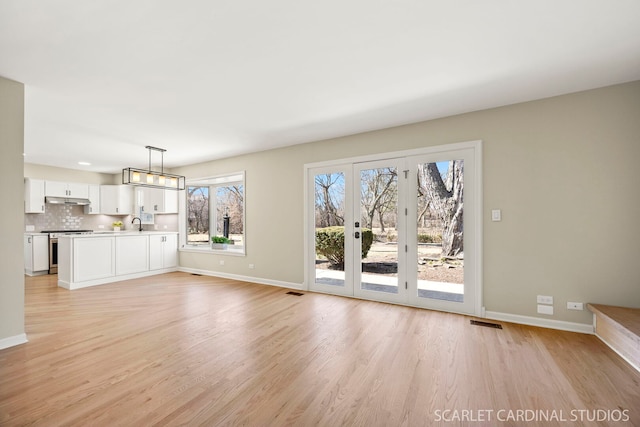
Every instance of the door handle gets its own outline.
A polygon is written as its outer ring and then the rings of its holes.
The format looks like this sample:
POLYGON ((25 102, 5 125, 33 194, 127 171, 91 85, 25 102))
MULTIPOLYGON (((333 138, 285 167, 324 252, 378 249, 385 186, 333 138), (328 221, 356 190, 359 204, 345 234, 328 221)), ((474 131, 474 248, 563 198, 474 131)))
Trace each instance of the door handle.
POLYGON ((360 232, 356 232, 355 231, 354 236, 356 239, 360 238, 360 232))

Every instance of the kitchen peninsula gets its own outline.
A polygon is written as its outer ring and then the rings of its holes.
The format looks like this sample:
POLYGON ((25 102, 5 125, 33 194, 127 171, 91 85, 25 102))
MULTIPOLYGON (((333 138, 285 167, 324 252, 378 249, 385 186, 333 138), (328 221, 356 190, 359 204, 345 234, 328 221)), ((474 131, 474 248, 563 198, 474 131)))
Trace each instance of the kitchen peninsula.
POLYGON ((107 232, 84 235, 70 235, 60 236, 58 242, 58 286, 71 290, 125 280, 176 271, 178 254, 177 245, 177 232, 132 231, 130 232, 107 232))

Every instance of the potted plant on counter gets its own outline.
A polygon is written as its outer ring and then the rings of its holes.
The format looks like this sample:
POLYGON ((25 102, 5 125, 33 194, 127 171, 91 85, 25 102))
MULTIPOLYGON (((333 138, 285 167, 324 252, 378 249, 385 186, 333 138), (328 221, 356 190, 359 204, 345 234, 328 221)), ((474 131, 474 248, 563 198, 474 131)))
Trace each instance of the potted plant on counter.
POLYGON ((123 225, 122 221, 116 221, 112 223, 113 229, 113 231, 120 231, 123 225))
POLYGON ((215 236, 211 237, 211 248, 213 249, 226 250, 230 241, 228 238, 221 236, 215 236))

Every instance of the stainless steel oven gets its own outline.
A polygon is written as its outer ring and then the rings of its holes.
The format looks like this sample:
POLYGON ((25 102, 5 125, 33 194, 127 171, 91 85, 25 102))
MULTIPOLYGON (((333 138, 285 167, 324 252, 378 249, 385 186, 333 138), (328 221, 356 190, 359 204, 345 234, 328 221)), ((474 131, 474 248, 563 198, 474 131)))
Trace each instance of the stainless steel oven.
POLYGON ((94 230, 50 230, 46 231, 41 232, 49 234, 49 274, 57 274, 58 270, 58 236, 61 235, 84 234, 91 234, 94 230))

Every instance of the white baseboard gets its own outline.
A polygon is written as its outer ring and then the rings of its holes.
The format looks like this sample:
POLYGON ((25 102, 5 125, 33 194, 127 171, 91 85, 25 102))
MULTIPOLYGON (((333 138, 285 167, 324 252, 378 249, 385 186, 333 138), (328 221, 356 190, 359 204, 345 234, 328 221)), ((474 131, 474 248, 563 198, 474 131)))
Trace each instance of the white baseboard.
POLYGON ((197 269, 183 267, 179 267, 178 271, 207 276, 218 277, 254 283, 267 285, 300 290, 302 290, 302 284, 280 281, 247 276, 233 274, 214 271, 197 269))
POLYGON ((485 317, 489 319, 509 322, 514 323, 547 328, 552 329, 568 331, 589 334, 594 334, 594 326, 591 324, 578 323, 548 319, 497 312, 489 311, 485 311, 485 317))
POLYGON ((1 339, 0 340, 0 350, 4 349, 18 345, 28 342, 27 337, 25 333, 14 336, 1 339))
MULTIPOLYGON (((589 334, 594 334, 594 325, 577 323, 526 316, 489 311, 483 313, 485 317, 489 319, 554 329, 589 334)), ((183 272, 230 279, 274 286, 299 290, 304 289, 302 284, 272 280, 220 272, 183 267, 179 267, 178 270, 183 272)))

